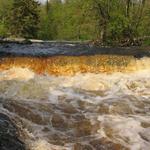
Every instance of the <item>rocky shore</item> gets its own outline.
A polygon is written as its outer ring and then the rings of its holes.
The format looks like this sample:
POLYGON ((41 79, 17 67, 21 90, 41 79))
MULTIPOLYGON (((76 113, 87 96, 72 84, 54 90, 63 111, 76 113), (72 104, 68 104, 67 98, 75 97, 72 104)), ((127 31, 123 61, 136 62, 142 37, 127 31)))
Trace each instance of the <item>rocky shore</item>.
POLYGON ((97 55, 113 55, 133 56, 137 58, 148 57, 150 57, 150 47, 137 47, 139 46, 133 47, 135 46, 129 47, 106 47, 108 46, 102 47, 96 46, 88 42, 82 42, 76 41, 78 42, 68 41, 41 41, 34 40, 30 41, 8 41, 0 42, 0 57, 10 57, 14 56, 25 57, 30 57, 28 56, 35 57, 45 57, 62 55, 65 56, 78 56, 97 55))
POLYGON ((19 136, 18 133, 17 128, 15 126, 9 118, 9 117, 1 113, 0 114, 0 150, 25 150, 25 146, 23 142, 17 137, 19 136))

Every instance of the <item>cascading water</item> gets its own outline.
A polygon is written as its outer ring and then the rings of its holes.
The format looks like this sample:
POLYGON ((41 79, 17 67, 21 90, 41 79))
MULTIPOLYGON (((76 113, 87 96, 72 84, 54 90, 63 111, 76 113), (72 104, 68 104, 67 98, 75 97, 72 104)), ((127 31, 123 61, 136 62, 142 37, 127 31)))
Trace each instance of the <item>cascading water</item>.
POLYGON ((14 57, 4 57, 0 59, 0 112, 7 114, 15 122, 28 149, 33 150, 117 150, 149 150, 150 146, 150 63, 150 59, 147 57, 137 59, 131 56, 103 55, 88 56, 57 56, 41 58, 39 57, 14 57))

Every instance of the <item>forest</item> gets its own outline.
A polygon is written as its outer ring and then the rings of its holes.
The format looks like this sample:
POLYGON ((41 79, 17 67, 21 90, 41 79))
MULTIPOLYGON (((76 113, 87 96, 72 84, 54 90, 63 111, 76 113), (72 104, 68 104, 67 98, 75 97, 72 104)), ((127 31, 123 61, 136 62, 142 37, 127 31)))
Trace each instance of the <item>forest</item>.
POLYGON ((56 40, 79 41, 91 41, 97 44, 116 45, 128 46, 129 45, 150 45, 150 0, 67 0, 63 1, 59 0, 48 0, 44 3, 40 3, 34 0, 0 0, 0 38, 7 37, 28 38, 46 40, 56 40))

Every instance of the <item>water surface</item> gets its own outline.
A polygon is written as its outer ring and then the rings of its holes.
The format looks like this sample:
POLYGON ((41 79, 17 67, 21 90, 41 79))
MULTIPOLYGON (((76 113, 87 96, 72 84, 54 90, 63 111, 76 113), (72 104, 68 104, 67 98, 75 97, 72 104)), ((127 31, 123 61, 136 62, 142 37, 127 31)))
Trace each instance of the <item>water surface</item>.
POLYGON ((0 59, 0 111, 8 115, 15 123, 18 127, 22 138, 26 145, 31 150, 149 150, 150 144, 150 62, 150 58, 146 57, 137 60, 134 56, 102 55, 96 54, 95 55, 69 56, 34 57, 28 56, 22 57, 18 56, 4 57, 0 59))

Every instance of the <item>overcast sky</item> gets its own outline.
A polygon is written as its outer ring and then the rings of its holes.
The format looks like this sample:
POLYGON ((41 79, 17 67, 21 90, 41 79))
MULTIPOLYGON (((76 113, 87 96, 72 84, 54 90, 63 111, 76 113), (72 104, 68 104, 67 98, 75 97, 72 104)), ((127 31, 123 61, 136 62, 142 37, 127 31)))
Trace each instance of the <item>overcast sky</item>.
MULTIPOLYGON (((47 1, 45 0, 36 0, 43 3, 47 1)), ((63 0, 62 1, 63 3, 63 0)))
POLYGON ((47 0, 37 0, 40 2, 45 2, 47 0))

